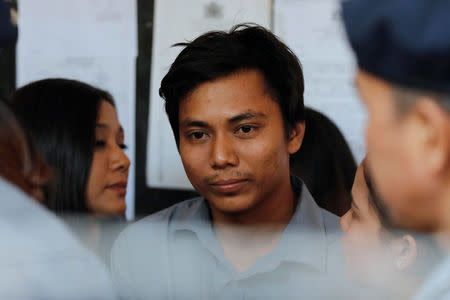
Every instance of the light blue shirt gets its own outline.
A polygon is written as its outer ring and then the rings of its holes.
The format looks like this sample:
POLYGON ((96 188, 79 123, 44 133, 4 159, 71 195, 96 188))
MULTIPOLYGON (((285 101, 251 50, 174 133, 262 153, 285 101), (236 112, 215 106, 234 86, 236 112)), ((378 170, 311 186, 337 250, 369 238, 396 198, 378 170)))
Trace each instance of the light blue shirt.
POLYGON ((428 279, 424 283, 422 287, 413 299, 414 300, 427 300, 431 299, 436 300, 446 300, 450 299, 450 256, 448 256, 443 262, 438 265, 434 271, 432 271, 428 279))
POLYGON ((249 269, 242 273, 237 273, 225 256, 223 250, 214 233, 207 203, 203 198, 196 198, 175 205, 167 209, 143 219, 125 229, 113 246, 111 258, 111 270, 113 278, 124 299, 277 299, 296 298, 300 295, 308 294, 311 298, 321 292, 319 286, 326 285, 326 275, 333 269, 343 273, 343 267, 340 252, 340 240, 341 232, 338 225, 338 217, 318 207, 308 190, 299 179, 293 178, 292 185, 295 192, 300 195, 297 208, 274 251, 259 259, 249 269))

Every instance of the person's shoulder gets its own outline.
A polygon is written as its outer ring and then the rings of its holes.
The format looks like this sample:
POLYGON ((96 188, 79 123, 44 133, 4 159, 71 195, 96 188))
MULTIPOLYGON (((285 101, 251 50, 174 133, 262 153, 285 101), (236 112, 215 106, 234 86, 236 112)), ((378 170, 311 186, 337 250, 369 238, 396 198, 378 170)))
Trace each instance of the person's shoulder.
POLYGON ((143 218, 127 226, 120 234, 118 240, 125 238, 129 239, 131 237, 139 237, 149 236, 153 234, 160 234, 168 231, 171 224, 178 221, 186 216, 195 212, 202 203, 203 199, 204 198, 198 197, 186 200, 160 211, 143 218))
POLYGON ((169 240, 170 230, 171 226, 184 216, 196 210, 201 204, 202 198, 195 198, 181 202, 161 211, 146 217, 126 227, 115 241, 111 250, 110 262, 112 277, 120 294, 123 298, 144 299, 149 298, 160 299, 167 298, 169 287, 169 240))
POLYGON ((139 220, 127 226, 118 236, 112 247, 111 254, 111 264, 116 259, 137 260, 143 259, 147 260, 166 255, 169 240, 169 233, 172 226, 188 214, 192 214, 202 204, 202 198, 198 197, 181 202, 163 210, 150 215, 139 220))
MULTIPOLYGON (((339 224, 339 217, 332 213, 318 206, 317 202, 316 202, 308 189, 304 183, 302 184, 301 203, 300 204, 307 214, 311 214, 317 217, 316 222, 322 223, 323 228, 329 245, 340 239, 342 235, 342 231, 339 224)), ((298 182, 302 183, 301 182, 298 178, 298 182)))

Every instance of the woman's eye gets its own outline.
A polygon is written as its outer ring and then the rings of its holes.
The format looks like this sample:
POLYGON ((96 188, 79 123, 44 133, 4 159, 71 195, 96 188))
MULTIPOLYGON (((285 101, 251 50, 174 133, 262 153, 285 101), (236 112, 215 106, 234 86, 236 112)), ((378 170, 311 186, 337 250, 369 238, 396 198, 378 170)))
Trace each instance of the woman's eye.
POLYGON ((95 147, 104 147, 106 144, 107 143, 103 140, 96 140, 95 145, 95 147))
POLYGON ((129 149, 127 148, 129 147, 125 144, 120 144, 119 147, 123 150, 129 149))

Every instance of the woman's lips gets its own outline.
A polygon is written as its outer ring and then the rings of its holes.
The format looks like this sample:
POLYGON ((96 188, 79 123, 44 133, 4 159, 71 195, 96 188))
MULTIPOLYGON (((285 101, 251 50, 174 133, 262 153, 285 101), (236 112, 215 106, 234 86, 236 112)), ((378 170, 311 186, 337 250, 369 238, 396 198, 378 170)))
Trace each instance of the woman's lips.
POLYGON ((127 187, 127 183, 125 182, 120 182, 122 183, 118 183, 111 185, 107 186, 107 190, 108 189, 112 190, 116 192, 121 196, 125 196, 126 194, 127 187))
POLYGON ((226 180, 218 180, 210 183, 210 185, 212 189, 220 193, 224 194, 228 194, 237 193, 242 190, 249 181, 246 179, 230 179, 226 180))

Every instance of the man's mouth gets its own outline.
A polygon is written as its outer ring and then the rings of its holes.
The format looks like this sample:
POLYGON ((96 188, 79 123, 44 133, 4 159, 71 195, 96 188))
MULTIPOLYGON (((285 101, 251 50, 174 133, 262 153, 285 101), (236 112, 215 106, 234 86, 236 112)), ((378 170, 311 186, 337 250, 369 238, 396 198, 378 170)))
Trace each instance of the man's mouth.
POLYGON ((209 184, 212 189, 220 193, 225 194, 230 194, 237 193, 243 189, 249 182, 249 180, 245 178, 232 178, 230 179, 219 179, 211 181, 209 184))

